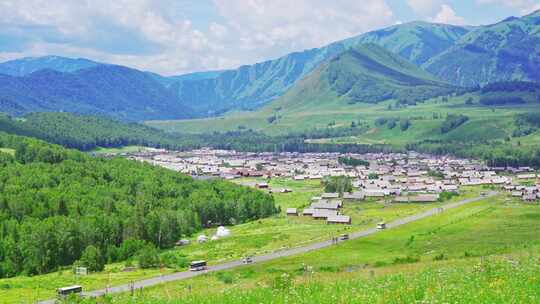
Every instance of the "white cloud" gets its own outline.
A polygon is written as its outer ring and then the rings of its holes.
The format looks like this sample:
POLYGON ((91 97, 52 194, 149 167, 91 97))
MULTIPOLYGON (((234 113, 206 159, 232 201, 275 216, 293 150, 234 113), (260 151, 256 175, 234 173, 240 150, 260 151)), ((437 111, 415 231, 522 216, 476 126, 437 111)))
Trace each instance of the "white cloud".
POLYGON ((476 0, 477 3, 481 4, 496 5, 500 5, 519 10, 523 15, 530 13, 536 10, 540 10, 540 2, 537 0, 476 0))
POLYGON ((387 25, 391 25, 395 22, 392 12, 384 0, 293 0, 213 0, 217 13, 221 16, 215 16, 195 26, 185 7, 196 5, 188 1, 158 0, 80 0, 76 1, 54 0, 0 0, 0 41, 8 41, 0 46, 0 59, 10 59, 15 57, 47 55, 51 54, 75 57, 87 57, 96 60, 126 65, 167 74, 174 74, 199 70, 232 68, 242 64, 252 63, 280 56, 290 52, 319 46, 387 25))
MULTIPOLYGON (((449 4, 445 3, 441 0, 407 0, 407 4, 413 9, 413 11, 430 22, 452 24, 458 25, 462 25, 466 23, 465 19, 457 15, 455 11, 449 4)), ((486 0, 479 0, 484 1, 486 0)))
POLYGON ((407 0, 407 4, 418 14, 423 17, 432 16, 437 13, 440 9, 442 5, 442 1, 440 0, 407 0))
POLYGON ((453 8, 446 4, 442 4, 440 11, 432 18, 428 18, 431 22, 448 24, 460 25, 464 25, 466 23, 464 18, 457 16, 456 12, 453 9, 453 8))
POLYGON ((353 1, 345 0, 328 1, 324 0, 276 0, 272 1, 254 0, 214 0, 219 12, 227 21, 226 26, 239 35, 240 49, 260 52, 263 56, 282 54, 292 51, 316 47, 380 27, 393 24, 394 20, 392 12, 384 1, 374 0, 353 1))

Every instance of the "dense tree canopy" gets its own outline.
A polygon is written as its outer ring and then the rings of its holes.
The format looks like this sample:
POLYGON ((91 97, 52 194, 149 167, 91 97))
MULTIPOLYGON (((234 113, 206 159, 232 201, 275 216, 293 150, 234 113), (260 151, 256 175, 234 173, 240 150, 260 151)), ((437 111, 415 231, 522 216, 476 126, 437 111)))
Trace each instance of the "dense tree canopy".
POLYGON ((0 157, 0 227, 0 277, 13 276, 21 273, 30 274, 44 273, 65 265, 70 265, 81 258, 85 252, 84 258, 91 261, 101 256, 110 261, 120 260, 131 256, 144 245, 135 241, 144 241, 160 248, 171 247, 182 236, 190 235, 205 226, 244 222, 272 215, 277 211, 272 197, 259 191, 220 180, 198 181, 178 173, 146 164, 120 159, 105 159, 93 158, 78 152, 47 144, 37 140, 7 135, 0 133, 0 148, 15 148, 15 157, 0 157))

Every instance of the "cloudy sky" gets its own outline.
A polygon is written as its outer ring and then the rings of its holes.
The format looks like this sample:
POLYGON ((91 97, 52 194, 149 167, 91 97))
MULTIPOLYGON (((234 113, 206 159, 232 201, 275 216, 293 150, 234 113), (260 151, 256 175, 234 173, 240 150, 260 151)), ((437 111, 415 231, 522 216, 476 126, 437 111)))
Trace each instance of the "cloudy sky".
POLYGON ((445 23, 474 25, 494 23, 512 15, 520 16, 540 8, 540 0, 297 0, 78 0, 0 0, 0 61, 29 56, 58 55, 73 57, 83 57, 106 62, 126 65, 167 75, 215 69, 226 69, 279 57, 290 52, 321 46, 337 40, 398 23, 419 20, 445 23))

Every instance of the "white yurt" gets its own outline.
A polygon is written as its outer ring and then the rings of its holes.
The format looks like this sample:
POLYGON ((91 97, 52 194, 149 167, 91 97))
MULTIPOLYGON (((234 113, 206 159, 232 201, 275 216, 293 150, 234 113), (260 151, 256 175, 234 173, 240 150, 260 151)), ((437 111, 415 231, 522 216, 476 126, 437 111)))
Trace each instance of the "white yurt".
POLYGON ((222 238, 220 237, 225 237, 230 236, 231 233, 230 230, 223 226, 219 226, 217 229, 216 234, 216 236, 222 238))

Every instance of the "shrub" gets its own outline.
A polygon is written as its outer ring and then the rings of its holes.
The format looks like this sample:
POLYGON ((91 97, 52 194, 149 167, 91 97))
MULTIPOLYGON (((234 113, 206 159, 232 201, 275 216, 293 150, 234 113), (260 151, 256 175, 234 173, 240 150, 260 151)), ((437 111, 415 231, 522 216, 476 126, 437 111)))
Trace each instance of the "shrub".
POLYGON ((234 278, 232 274, 229 272, 220 272, 216 274, 218 280, 226 284, 231 284, 234 282, 234 278))
POLYGON ((375 125, 377 126, 381 126, 385 125, 388 121, 388 119, 384 118, 377 118, 375 121, 375 125))
POLYGON ((402 119, 404 120, 400 120, 400 127, 401 131, 405 131, 409 129, 411 125, 412 125, 410 120, 408 119, 402 119))
POLYGON ((186 268, 189 264, 189 262, 187 258, 175 252, 171 251, 168 251, 161 255, 160 256, 160 260, 162 264, 169 268, 186 268))
POLYGON ((322 266, 318 268, 320 272, 331 272, 335 273, 340 271, 338 267, 334 266, 322 266))
POLYGON ((104 269, 105 265, 105 260, 102 255, 100 251, 94 246, 91 245, 87 247, 86 248, 83 253, 80 260, 80 264, 87 268, 88 270, 93 272, 97 271, 101 271, 104 269))
POLYGON ((408 256, 403 258, 401 257, 397 257, 393 260, 393 264, 410 264, 419 262, 420 259, 418 257, 408 256))
POLYGON ((459 115, 448 115, 445 120, 442 124, 440 128, 441 133, 445 134, 455 129, 463 124, 469 120, 470 119, 466 116, 461 114, 459 115))
POLYGON ((437 255, 432 259, 435 261, 441 261, 447 258, 445 257, 444 253, 442 253, 437 255))
POLYGON ((160 263, 159 254, 157 249, 152 245, 149 244, 139 251, 138 257, 138 261, 139 267, 144 269, 147 268, 151 268, 158 267, 160 263))
POLYGON ((267 121, 270 125, 271 124, 277 120, 277 117, 274 115, 269 117, 268 116, 267 121))
POLYGON ((454 197, 459 195, 457 194, 459 193, 447 191, 443 191, 439 196, 439 201, 442 202, 449 200, 454 197))

